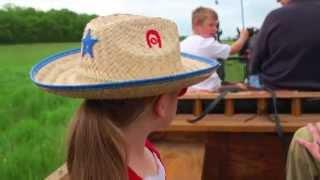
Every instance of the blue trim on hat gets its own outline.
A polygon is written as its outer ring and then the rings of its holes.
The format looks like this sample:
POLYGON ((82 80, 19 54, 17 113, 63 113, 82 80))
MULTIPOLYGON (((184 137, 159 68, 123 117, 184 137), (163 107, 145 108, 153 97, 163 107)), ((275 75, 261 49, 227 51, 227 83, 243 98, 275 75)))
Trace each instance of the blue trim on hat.
POLYGON ((76 48, 54 54, 44 59, 39 63, 33 66, 29 74, 32 81, 37 85, 44 88, 59 90, 85 90, 114 89, 130 87, 139 86, 147 86, 145 85, 164 83, 174 81, 186 79, 204 74, 209 73, 217 69, 221 65, 215 59, 211 59, 203 57, 201 57, 186 53, 181 53, 182 56, 193 60, 202 62, 211 65, 207 68, 191 72, 183 73, 179 73, 174 75, 152 78, 148 79, 134 80, 115 82, 110 82, 97 84, 79 85, 55 85, 42 83, 38 82, 35 78, 36 74, 40 71, 40 69, 52 62, 66 56, 78 53, 80 53, 80 48, 76 48))

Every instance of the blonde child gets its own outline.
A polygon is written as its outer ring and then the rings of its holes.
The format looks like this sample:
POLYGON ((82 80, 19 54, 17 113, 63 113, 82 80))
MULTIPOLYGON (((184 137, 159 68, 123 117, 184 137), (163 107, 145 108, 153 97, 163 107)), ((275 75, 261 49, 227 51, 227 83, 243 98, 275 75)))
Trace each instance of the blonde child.
MULTIPOLYGON (((188 37, 181 42, 181 51, 183 52, 190 53, 201 56, 209 58, 218 59, 227 59, 231 55, 238 53, 244 45, 249 36, 249 32, 245 29, 241 30, 239 39, 231 45, 219 43, 215 38, 217 31, 218 19, 218 15, 213 9, 204 7, 197 7, 192 13, 192 28, 194 34, 188 37)), ((213 91, 218 89, 221 85, 221 81, 217 73, 213 73, 209 78, 202 82, 193 86, 189 89, 192 90, 213 91)))
POLYGON ((178 97, 184 94, 187 86, 194 84, 208 77, 217 67, 217 63, 207 59, 185 54, 180 54, 178 34, 176 24, 166 19, 129 15, 113 15, 104 17, 98 17, 89 22, 84 31, 81 49, 73 49, 51 56, 34 66, 31 72, 31 79, 41 88, 49 92, 64 96, 85 99, 75 114, 71 127, 67 156, 67 169, 71 180, 127 180, 136 180, 140 179, 153 180, 165 180, 165 171, 158 152, 154 146, 147 140, 148 135, 152 132, 168 126, 176 114, 178 97))

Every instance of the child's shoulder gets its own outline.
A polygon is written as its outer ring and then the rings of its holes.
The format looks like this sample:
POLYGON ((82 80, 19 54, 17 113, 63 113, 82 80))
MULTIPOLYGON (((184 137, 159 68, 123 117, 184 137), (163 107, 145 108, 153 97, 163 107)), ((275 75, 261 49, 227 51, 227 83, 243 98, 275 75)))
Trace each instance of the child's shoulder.
POLYGON ((160 153, 159 152, 153 144, 148 140, 145 142, 145 147, 147 147, 151 152, 155 153, 158 157, 159 159, 160 157, 160 153))
POLYGON ((194 48, 195 47, 200 48, 204 48, 219 45, 220 43, 213 37, 203 37, 199 35, 190 35, 181 42, 181 46, 186 48, 190 46, 194 48))
POLYGON ((215 40, 214 37, 204 37, 200 35, 195 34, 187 36, 184 40, 202 40, 200 41, 207 40, 215 40))
POLYGON ((187 37, 182 41, 181 42, 182 46, 183 44, 186 45, 194 45, 209 44, 215 43, 217 41, 212 37, 206 38, 199 35, 191 35, 187 37))

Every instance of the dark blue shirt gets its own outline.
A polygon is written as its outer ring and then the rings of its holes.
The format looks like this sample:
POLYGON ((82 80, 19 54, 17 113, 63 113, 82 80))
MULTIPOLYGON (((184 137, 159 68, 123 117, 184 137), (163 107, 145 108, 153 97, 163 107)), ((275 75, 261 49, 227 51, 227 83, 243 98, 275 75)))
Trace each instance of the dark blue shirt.
POLYGON ((252 62, 251 63, 251 74, 260 74, 260 79, 264 86, 274 89, 288 89, 311 90, 320 90, 320 0, 296 0, 285 6, 272 11, 267 17, 264 22, 260 32, 254 49, 252 62))

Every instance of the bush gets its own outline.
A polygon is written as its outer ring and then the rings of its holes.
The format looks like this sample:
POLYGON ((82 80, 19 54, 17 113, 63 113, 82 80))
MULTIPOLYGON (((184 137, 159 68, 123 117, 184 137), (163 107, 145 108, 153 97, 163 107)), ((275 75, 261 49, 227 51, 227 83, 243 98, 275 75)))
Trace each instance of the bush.
POLYGON ((0 44, 17 43, 23 43, 46 42, 71 42, 80 41, 82 34, 84 28, 88 21, 97 16, 96 15, 78 14, 67 9, 57 10, 42 11, 32 8, 28 8, 20 7, 9 4, 6 4, 0 11, 0 44))

